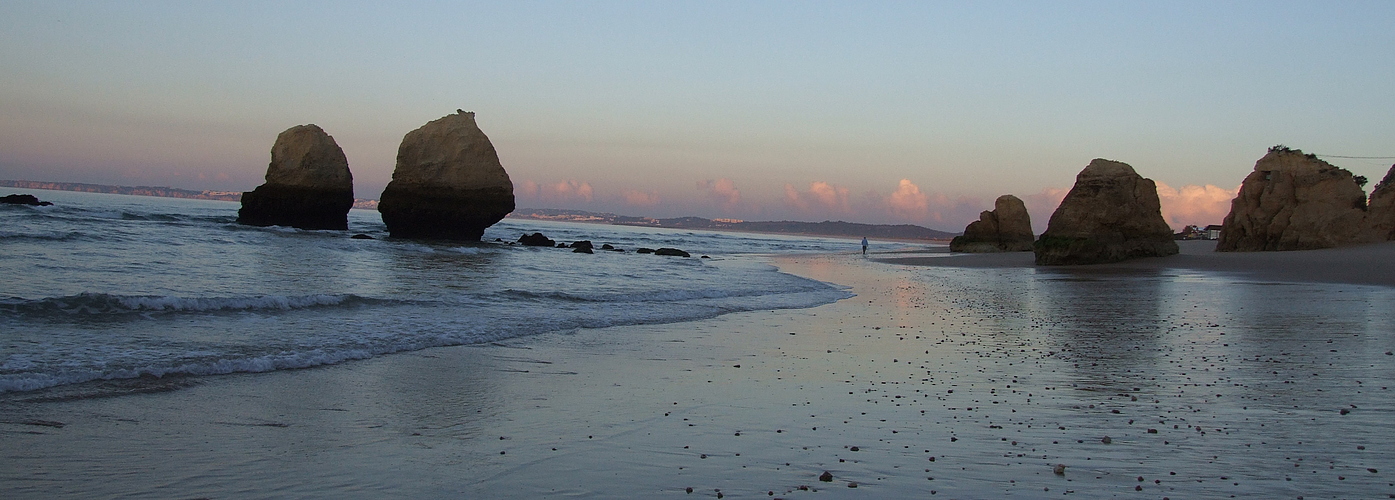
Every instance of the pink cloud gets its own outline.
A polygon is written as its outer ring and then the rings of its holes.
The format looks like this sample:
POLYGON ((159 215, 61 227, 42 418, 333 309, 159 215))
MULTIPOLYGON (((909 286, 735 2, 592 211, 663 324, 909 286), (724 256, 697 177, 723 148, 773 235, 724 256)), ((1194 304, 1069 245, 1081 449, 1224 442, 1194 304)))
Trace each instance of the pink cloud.
POLYGON ((592 201, 594 193, 592 187, 589 182, 570 180, 541 184, 527 179, 515 183, 514 188, 515 196, 533 201, 559 202, 576 201, 592 201))
POLYGON ((635 206, 656 206, 659 202, 659 197, 657 193, 647 192, 643 192, 635 190, 628 190, 623 193, 625 201, 628 205, 635 206))
POLYGON ((808 203, 803 199, 798 191, 790 184, 785 184, 785 200, 786 204, 803 211, 808 209, 808 203))
POLYGON ((919 187, 907 179, 901 179, 897 189, 886 199, 892 214, 913 218, 924 217, 928 213, 929 201, 927 195, 921 191, 919 187))
POLYGON ((1029 214, 1034 231, 1039 234, 1045 231, 1051 216, 1069 191, 1069 188, 1047 187, 1036 193, 1019 197, 1023 200, 1029 214))
POLYGON ((849 190, 843 187, 839 187, 825 182, 818 181, 810 183, 810 189, 809 193, 822 205, 831 209, 843 212, 849 212, 848 199, 849 190))
POLYGON ((802 211, 817 210, 822 212, 843 213, 851 212, 849 205, 849 189, 821 181, 810 182, 809 190, 801 192, 788 183, 785 187, 785 203, 802 211))
POLYGON ((534 181, 526 179, 514 184, 515 196, 536 196, 539 192, 539 185, 534 181))
POLYGON ((720 202, 728 207, 736 205, 741 199, 740 193, 732 180, 724 178, 719 178, 721 179, 701 181, 697 183, 698 188, 706 191, 707 196, 712 199, 720 202))
POLYGON ((580 182, 573 180, 567 180, 542 186, 543 196, 546 198, 565 200, 578 199, 586 201, 592 201, 593 195, 593 190, 591 186, 588 182, 580 182))
POLYGON ((1213 185, 1188 185, 1175 189, 1161 182, 1156 182, 1163 217, 1175 231, 1189 225, 1205 226, 1211 224, 1220 224, 1230 210, 1231 201, 1237 196, 1239 188, 1229 190, 1213 185))
POLYGON ((971 220, 975 220, 980 210, 981 200, 970 196, 950 196, 943 193, 924 191, 916 184, 908 179, 903 179, 898 182, 897 187, 888 194, 884 194, 870 190, 859 204, 859 210, 881 215, 880 219, 901 223, 919 224, 938 229, 950 231, 958 231, 971 220))

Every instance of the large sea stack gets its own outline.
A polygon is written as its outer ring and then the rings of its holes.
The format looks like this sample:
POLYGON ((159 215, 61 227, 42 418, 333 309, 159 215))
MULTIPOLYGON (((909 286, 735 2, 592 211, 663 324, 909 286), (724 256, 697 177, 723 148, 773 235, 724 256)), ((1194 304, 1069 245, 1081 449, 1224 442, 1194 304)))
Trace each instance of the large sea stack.
POLYGON ((261 226, 278 225, 309 229, 347 229, 347 214, 354 201, 352 178, 345 155, 334 139, 317 126, 312 124, 293 127, 279 134, 272 148, 272 159, 265 176, 265 183, 252 191, 243 193, 238 223, 261 226))
POLYGON ((1366 196, 1351 172, 1332 165, 1302 151, 1276 145, 1255 164, 1254 170, 1245 179, 1229 213, 1225 218, 1216 251, 1275 251, 1317 249, 1384 240, 1376 237, 1368 229, 1366 196))
POLYGON ((1117 161, 1095 159, 1077 175, 1075 184, 1050 218, 1047 229, 1034 244, 1036 263, 1040 265, 1068 265, 1106 263, 1136 258, 1174 255, 1180 252, 1171 230, 1162 216, 1155 183, 1137 174, 1131 166, 1117 161))
POLYGON ((994 210, 981 212, 979 221, 971 222, 965 229, 964 234, 951 239, 950 248, 952 252, 979 253, 1032 251, 1034 236, 1032 231, 1030 217, 1022 200, 1012 195, 1003 195, 996 199, 994 210))
POLYGON ((378 208, 391 235, 395 237, 478 241, 486 228, 500 220, 515 208, 512 183, 490 141, 477 125, 474 112, 458 112, 430 122, 406 135, 400 146, 392 179, 381 196, 378 208))

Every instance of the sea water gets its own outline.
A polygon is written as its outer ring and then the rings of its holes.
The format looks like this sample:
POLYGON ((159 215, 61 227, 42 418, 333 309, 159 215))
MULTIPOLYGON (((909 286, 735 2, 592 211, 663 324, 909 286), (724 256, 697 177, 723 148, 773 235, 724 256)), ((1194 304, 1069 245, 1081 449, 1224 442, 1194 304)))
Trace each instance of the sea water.
POLYGON ((47 207, 0 205, 0 392, 26 391, 103 379, 221 374, 303 368, 433 347, 468 344, 584 328, 691 321, 739 311, 815 307, 851 296, 843 287, 782 273, 759 256, 768 254, 850 252, 859 248, 857 241, 827 238, 776 236, 507 219, 487 229, 481 244, 390 239, 377 211, 351 210, 348 231, 315 231, 236 224, 238 203, 101 194, 27 190, 55 204, 47 207), (535 231, 561 242, 591 240, 597 248, 595 254, 507 244, 535 231), (692 259, 634 253, 638 247, 676 247, 693 253, 692 259), (611 244, 624 252, 600 251, 601 244, 611 244), (350 239, 361 232, 376 239, 350 239))

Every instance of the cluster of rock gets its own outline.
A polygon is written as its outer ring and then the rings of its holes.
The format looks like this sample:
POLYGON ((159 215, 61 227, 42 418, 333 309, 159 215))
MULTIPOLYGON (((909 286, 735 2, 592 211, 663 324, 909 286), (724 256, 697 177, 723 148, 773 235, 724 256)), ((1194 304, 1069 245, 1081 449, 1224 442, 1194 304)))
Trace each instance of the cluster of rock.
MULTIPOLYGON (((1395 240, 1395 165, 1367 196, 1362 188, 1366 180, 1301 151, 1277 145, 1255 164, 1254 171, 1246 177, 1221 230, 1216 251, 1264 251, 1312 249, 1395 240)), ((1065 265, 1106 263, 1144 257, 1159 257, 1177 254, 1179 249, 1163 216, 1154 182, 1137 174, 1131 166, 1114 160, 1096 159, 1077 175, 1075 184, 1052 215, 1047 229, 1032 245, 1037 265, 1065 265)), ((1011 251, 1022 239, 1022 227, 1030 239, 1030 222, 1019 199, 1007 195, 997 200, 994 211, 986 211, 951 243, 951 252, 1011 251)))
POLYGON ((54 203, 46 201, 42 201, 30 194, 12 194, 0 198, 0 204, 28 205, 29 206, 50 206, 54 203))
MULTIPOLYGON (((582 253, 593 254, 595 249, 594 244, 588 240, 581 240, 569 244, 556 242, 541 233, 523 234, 516 242, 524 246, 541 247, 572 248, 574 253, 582 253)), ((641 247, 636 249, 635 253, 642 254, 652 254, 664 256, 670 256, 691 257, 688 252, 674 248, 649 249, 641 247)), ((610 244, 604 244, 599 248, 606 251, 623 252, 625 251, 610 244)))
POLYGON ((1022 200, 1012 195, 1001 195, 995 202, 994 210, 981 212, 979 219, 966 227, 963 235, 954 238, 950 244, 950 251, 972 253, 1034 251, 1037 265, 1071 265, 1109 263, 1135 258, 1169 256, 1179 252, 1170 227, 1165 222, 1154 182, 1137 174, 1132 167, 1124 163, 1096 158, 1078 174, 1074 185, 1050 218, 1047 230, 1038 238, 1034 238, 1030 217, 1022 200))
POLYGON ((272 159, 265 175, 266 182, 252 191, 243 193, 238 223, 260 226, 281 225, 307 229, 321 229, 340 230, 347 229, 347 214, 354 201, 352 177, 344 153, 331 136, 314 124, 294 126, 279 134, 272 148, 272 159))
POLYGON ((981 212, 979 220, 971 223, 966 227, 963 235, 953 238, 949 245, 951 252, 980 253, 1029 251, 1033 249, 1034 235, 1031 226, 1030 217, 1022 200, 1012 195, 1003 195, 996 199, 994 210, 981 212))
MULTIPOLYGON (((512 182, 499 161, 495 148, 476 123, 473 112, 457 111, 406 134, 400 146, 393 177, 380 198, 378 209, 392 237, 478 241, 485 229, 515 209, 512 182)), ((272 160, 266 174, 266 183, 243 195, 238 222, 251 225, 282 225, 308 229, 347 229, 347 214, 353 203, 352 179, 343 150, 319 127, 312 124, 293 127, 280 134, 272 148, 272 160)))
POLYGON ((1362 188, 1364 181, 1345 170, 1299 150, 1276 146, 1256 163, 1253 171, 1245 179, 1224 221, 1216 251, 1278 251, 1314 249, 1393 240, 1395 235, 1395 166, 1373 190, 1369 200, 1362 188))
POLYGON ((1047 230, 1033 244, 1037 265, 1066 265, 1106 263, 1145 257, 1159 257, 1177 254, 1179 250, 1170 228, 1162 216, 1155 183, 1137 174, 1132 167, 1124 163, 1103 159, 1095 159, 1077 175, 1075 184, 1049 219, 1047 230))

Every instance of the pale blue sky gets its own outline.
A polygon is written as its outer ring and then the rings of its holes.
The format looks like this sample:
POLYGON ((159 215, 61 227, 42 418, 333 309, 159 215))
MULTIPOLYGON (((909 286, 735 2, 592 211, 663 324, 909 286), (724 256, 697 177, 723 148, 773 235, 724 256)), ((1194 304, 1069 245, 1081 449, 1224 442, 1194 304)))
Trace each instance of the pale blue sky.
MULTIPOLYGON (((907 222, 956 231, 1005 192, 1043 205, 1095 156, 1115 159, 1166 185, 1235 188, 1268 146, 1279 143, 1322 154, 1395 157, 1395 2, 880 2, 439 2, 409 6, 338 2, 9 2, 0 5, 0 178, 175 186, 194 189, 250 190, 261 182, 276 133, 296 124, 316 123, 334 136, 349 157, 359 197, 375 199, 391 176, 397 145, 404 133, 458 108, 475 111, 519 190, 520 206, 574 208, 638 215, 907 222)), ((1393 160, 1333 160, 1338 165, 1379 180, 1393 160)))

